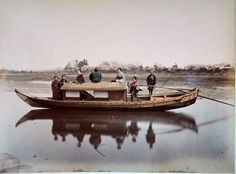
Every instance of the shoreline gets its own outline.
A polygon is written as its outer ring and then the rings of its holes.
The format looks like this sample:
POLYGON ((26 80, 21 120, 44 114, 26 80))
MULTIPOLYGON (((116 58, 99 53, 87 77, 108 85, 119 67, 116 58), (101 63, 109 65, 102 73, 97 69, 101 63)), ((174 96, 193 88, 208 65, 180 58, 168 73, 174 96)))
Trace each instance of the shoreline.
MULTIPOLYGON (((10 81, 51 81, 56 74, 60 79, 61 75, 65 74, 70 82, 76 79, 77 73, 75 72, 65 72, 61 71, 55 72, 51 71, 49 72, 23 72, 25 73, 19 72, 10 72, 4 73, 0 72, 0 79, 10 81)), ((172 79, 181 78, 181 80, 193 78, 198 79, 207 80, 210 78, 215 78, 219 80, 235 81, 235 74, 233 71, 223 72, 190 72, 183 71, 179 72, 155 72, 154 74, 156 75, 157 79, 161 80, 161 81, 168 78, 172 79)), ((128 81, 131 80, 134 75, 137 76, 138 80, 145 80, 149 73, 150 72, 140 71, 132 71, 128 72, 125 72, 125 76, 128 81)), ((103 77, 103 81, 109 81, 116 77, 116 72, 101 72, 103 77)), ((84 72, 83 74, 86 81, 89 81, 88 77, 91 72, 84 72)))

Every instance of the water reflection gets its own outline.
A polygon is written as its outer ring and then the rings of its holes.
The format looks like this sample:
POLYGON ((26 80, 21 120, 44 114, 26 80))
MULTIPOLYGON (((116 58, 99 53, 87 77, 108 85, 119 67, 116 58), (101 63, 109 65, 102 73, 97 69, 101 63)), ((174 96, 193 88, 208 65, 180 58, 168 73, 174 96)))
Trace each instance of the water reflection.
MULTIPOLYGON (((166 112, 131 112, 109 111, 100 112, 84 110, 83 111, 73 110, 63 110, 43 109, 38 110, 33 110, 25 115, 16 123, 16 127, 27 121, 32 120, 52 120, 52 133, 55 141, 61 141, 65 142, 68 135, 72 135, 77 141, 77 146, 81 147, 83 143, 85 135, 89 136, 89 143, 96 149, 102 145, 102 136, 110 136, 116 143, 117 149, 121 149, 124 142, 127 137, 131 137, 133 144, 137 141, 141 127, 138 125, 144 123, 148 125, 146 131, 145 138, 151 150, 155 143, 157 134, 162 134, 181 131, 185 129, 191 130, 197 133, 198 129, 194 119, 190 116, 182 113, 166 112), (169 125, 169 130, 171 127, 171 130, 155 132, 153 128, 153 124, 164 125, 169 125)), ((144 129, 144 126, 141 128, 144 129)))

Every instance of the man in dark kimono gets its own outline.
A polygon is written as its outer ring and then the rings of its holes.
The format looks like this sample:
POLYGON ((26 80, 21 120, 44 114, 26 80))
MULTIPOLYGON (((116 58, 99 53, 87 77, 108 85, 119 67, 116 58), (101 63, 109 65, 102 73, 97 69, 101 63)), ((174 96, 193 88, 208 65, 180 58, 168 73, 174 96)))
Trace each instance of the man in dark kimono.
POLYGON ((149 95, 151 96, 153 94, 153 90, 156 84, 156 77, 153 73, 153 70, 151 70, 151 74, 149 75, 148 76, 146 80, 147 86, 148 84, 149 95))
POLYGON ((132 142, 135 143, 136 142, 136 138, 138 135, 140 129, 137 124, 137 121, 136 120, 132 120, 130 126, 128 128, 129 133, 132 137, 132 142))
POLYGON ((62 75, 61 77, 63 78, 59 81, 58 85, 59 93, 59 97, 62 101, 64 99, 64 95, 63 91, 60 90, 61 88, 64 84, 65 83, 69 83, 66 79, 66 75, 62 75))
POLYGON ((95 67, 94 72, 92 72, 89 76, 90 81, 94 83, 99 83, 100 81, 101 83, 102 75, 98 70, 98 68, 96 68, 95 67))
POLYGON ((149 125, 149 127, 147 131, 146 138, 147 143, 149 144, 150 149, 153 148, 153 144, 155 143, 155 134, 152 127, 152 121, 149 125))

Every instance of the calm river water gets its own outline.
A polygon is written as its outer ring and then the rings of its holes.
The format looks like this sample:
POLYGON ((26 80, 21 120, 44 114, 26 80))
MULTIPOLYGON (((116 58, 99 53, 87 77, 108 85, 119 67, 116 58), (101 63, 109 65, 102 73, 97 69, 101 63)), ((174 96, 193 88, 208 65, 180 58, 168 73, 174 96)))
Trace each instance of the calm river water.
MULTIPOLYGON (((188 107, 165 112, 111 112, 82 111, 42 110, 31 107, 19 99, 13 91, 1 90, 0 95, 1 99, 0 128, 0 172, 56 172, 89 171, 94 172, 98 171, 131 172, 194 172, 201 173, 205 172, 234 173, 234 107, 199 98, 194 105, 188 107)), ((222 97, 222 101, 234 103, 234 98, 232 97, 222 97)))

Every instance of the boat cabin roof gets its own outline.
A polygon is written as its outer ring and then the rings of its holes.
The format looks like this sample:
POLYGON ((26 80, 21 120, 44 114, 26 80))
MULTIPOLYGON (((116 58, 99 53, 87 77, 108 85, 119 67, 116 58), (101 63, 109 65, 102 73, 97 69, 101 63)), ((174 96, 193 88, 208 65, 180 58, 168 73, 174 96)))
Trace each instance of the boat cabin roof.
POLYGON ((61 90, 68 91, 81 91, 86 90, 103 91, 125 91, 127 88, 127 84, 125 83, 109 82, 102 82, 98 83, 85 83, 81 84, 73 83, 66 83, 62 86, 61 90))

